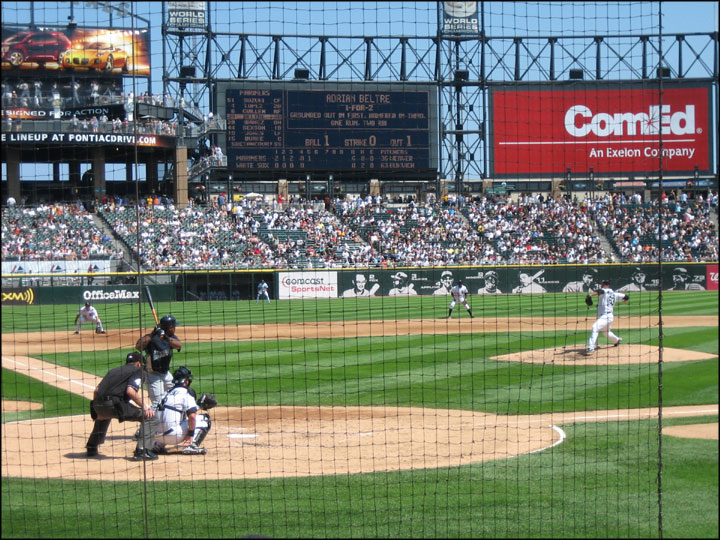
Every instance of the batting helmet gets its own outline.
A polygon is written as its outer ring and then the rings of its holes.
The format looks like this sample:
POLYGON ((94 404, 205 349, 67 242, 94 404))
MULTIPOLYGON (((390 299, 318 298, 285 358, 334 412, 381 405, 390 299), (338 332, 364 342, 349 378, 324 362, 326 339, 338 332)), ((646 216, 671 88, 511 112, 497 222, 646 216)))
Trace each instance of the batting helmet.
POLYGON ((190 384, 193 379, 192 372, 187 368, 182 366, 173 372, 173 384, 177 385, 182 384, 187 380, 190 384))
POLYGON ((177 321, 175 317, 171 315, 165 315, 160 321, 160 326, 164 331, 168 330, 168 328, 177 326, 177 321))

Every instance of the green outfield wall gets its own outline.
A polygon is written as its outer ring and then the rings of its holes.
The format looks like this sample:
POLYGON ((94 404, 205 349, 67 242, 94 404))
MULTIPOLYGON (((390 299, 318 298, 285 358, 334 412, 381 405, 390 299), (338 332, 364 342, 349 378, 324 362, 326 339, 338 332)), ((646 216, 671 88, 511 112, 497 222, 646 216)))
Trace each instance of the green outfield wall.
MULTIPOLYGON (((132 302, 140 298, 141 283, 167 282, 149 285, 155 301, 243 300, 255 298, 257 285, 262 278, 269 284, 272 298, 283 299, 432 295, 447 296, 452 286, 462 281, 471 295, 484 294, 529 294, 586 292, 596 288, 607 278, 614 289, 629 292, 661 290, 718 290, 718 263, 670 263, 665 264, 646 264, 454 267, 413 268, 380 268, 296 270, 191 271, 144 274, 140 280, 136 274, 107 274, 113 281, 122 281, 127 284, 98 286, 54 285, 50 286, 34 285, 42 274, 3 276, 2 305, 44 305, 81 303, 88 301, 98 304, 132 302)), ((53 274, 54 282, 63 283, 62 276, 53 274)), ((95 273, 96 278, 106 275, 95 273)))

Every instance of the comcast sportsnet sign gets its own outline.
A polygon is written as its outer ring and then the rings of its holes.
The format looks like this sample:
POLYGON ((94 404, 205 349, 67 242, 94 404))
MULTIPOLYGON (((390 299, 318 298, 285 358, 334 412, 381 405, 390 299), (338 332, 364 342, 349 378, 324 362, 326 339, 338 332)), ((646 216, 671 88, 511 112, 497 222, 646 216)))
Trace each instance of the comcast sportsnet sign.
POLYGON ((298 272, 278 272, 278 280, 277 293, 279 299, 338 298, 337 272, 333 271, 317 271, 309 270, 298 272))
POLYGON ((661 96, 657 87, 610 89, 599 89, 586 84, 568 89, 548 89, 528 91, 496 90, 491 95, 492 127, 492 162, 495 175, 564 175, 569 167, 573 174, 589 172, 591 166, 597 174, 650 173, 659 169, 661 156, 664 172, 691 173, 697 164, 700 171, 709 171, 712 141, 710 88, 706 86, 665 87, 661 96))

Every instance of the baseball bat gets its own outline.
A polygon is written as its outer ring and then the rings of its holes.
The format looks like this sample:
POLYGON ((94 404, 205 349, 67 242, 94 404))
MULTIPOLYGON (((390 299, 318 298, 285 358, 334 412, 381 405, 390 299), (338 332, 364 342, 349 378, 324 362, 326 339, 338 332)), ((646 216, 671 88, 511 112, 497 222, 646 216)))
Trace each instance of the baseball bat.
POLYGON ((380 285, 377 283, 375 283, 372 288, 371 288, 369 293, 370 295, 374 295, 376 291, 380 288, 380 285))
POLYGON ((532 282, 542 275, 545 271, 544 268, 533 275, 533 276, 530 278, 532 282))
POLYGON ((149 286, 145 285, 144 288, 150 307, 156 323, 156 325, 159 325, 159 321, 157 315, 155 307, 150 291, 149 286))

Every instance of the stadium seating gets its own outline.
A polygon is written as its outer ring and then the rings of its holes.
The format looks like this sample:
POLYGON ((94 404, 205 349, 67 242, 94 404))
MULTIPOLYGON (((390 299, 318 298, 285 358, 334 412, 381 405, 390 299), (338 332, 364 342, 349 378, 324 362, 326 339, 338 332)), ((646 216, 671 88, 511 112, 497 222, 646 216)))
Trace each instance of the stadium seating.
POLYGON ((13 258, 19 260, 98 260, 111 258, 116 255, 111 242, 94 223, 92 216, 80 204, 53 204, 27 208, 13 207, 2 208, 2 256, 4 261, 13 258))
MULTIPOLYGON (((523 196, 516 200, 503 196, 488 195, 466 200, 462 206, 444 204, 388 203, 377 197, 336 200, 330 212, 320 205, 292 204, 281 208, 259 200, 242 200, 236 213, 216 203, 179 209, 170 204, 119 205, 117 198, 100 206, 98 213, 132 252, 139 256, 145 269, 236 268, 339 268, 373 266, 434 266, 478 264, 531 264, 627 262, 646 262, 655 260, 704 262, 719 259, 715 210, 703 200, 667 201, 658 209, 657 202, 640 204, 616 195, 585 202, 523 196)), ((85 209, 76 205, 44 205, 28 208, 4 207, 2 217, 3 259, 46 260, 105 258, 116 255, 85 209)))

